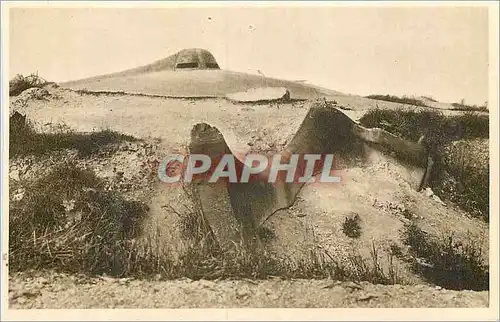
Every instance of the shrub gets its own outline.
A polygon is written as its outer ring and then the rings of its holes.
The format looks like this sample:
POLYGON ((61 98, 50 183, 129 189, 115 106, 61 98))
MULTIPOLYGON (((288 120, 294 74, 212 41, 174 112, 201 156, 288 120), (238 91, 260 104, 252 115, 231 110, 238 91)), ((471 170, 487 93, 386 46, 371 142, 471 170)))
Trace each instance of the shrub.
POLYGON ((35 87, 42 87, 47 84, 47 81, 40 77, 36 74, 31 74, 27 76, 23 76, 22 74, 17 74, 13 79, 9 81, 9 96, 16 96, 23 92, 24 90, 35 87))
POLYGON ((403 235, 403 242, 410 246, 410 251, 414 258, 425 262, 413 261, 413 269, 430 282, 444 287, 450 289, 460 290, 464 289, 477 290, 489 290, 489 269, 487 265, 483 263, 481 247, 469 238, 466 242, 456 242, 452 232, 440 239, 432 237, 418 227, 415 222, 412 222, 406 226, 403 235))

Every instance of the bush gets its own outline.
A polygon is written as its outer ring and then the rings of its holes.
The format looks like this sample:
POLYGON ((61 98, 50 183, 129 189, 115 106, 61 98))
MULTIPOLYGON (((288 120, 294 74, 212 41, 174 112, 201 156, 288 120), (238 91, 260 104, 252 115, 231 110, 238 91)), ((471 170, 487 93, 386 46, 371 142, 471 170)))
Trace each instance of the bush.
POLYGON ((489 269, 487 265, 483 263, 481 247, 471 240, 463 243, 454 241, 453 232, 439 239, 430 236, 419 228, 414 221, 407 225, 403 234, 403 242, 410 246, 410 252, 416 260, 413 261, 413 269, 430 282, 439 285, 448 289, 460 290, 464 289, 475 290, 489 290, 489 269))
POLYGON ((16 96, 22 93, 24 90, 35 87, 42 87, 47 84, 47 81, 40 77, 36 74, 31 74, 27 76, 24 76, 18 73, 13 79, 9 81, 9 96, 16 96))

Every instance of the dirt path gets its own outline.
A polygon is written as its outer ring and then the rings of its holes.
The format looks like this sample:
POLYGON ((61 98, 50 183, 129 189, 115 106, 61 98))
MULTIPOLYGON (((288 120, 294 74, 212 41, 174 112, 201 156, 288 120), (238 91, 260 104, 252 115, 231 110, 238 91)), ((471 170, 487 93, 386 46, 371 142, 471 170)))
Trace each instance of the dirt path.
POLYGON ((244 308, 300 308, 371 307, 488 307, 489 292, 453 291, 421 285, 412 286, 390 285, 374 285, 367 283, 339 282, 328 280, 287 280, 275 279, 259 281, 243 280, 231 281, 227 280, 214 282, 205 280, 193 281, 188 279, 168 281, 154 281, 102 278, 80 278, 73 276, 44 272, 29 276, 25 273, 12 276, 9 283, 9 308, 14 309, 56 309, 119 308, 244 308))

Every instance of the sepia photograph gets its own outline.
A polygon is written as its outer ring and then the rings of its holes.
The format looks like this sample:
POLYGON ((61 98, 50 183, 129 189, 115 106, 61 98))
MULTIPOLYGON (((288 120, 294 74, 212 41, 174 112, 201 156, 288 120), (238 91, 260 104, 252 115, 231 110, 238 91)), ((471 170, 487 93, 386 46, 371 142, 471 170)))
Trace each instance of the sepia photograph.
POLYGON ((33 319, 144 319, 149 315, 174 320, 180 311, 185 319, 212 320, 263 319, 402 319, 467 319, 498 320, 498 2, 490 2, 227 2, 2 2, 2 318, 33 319))

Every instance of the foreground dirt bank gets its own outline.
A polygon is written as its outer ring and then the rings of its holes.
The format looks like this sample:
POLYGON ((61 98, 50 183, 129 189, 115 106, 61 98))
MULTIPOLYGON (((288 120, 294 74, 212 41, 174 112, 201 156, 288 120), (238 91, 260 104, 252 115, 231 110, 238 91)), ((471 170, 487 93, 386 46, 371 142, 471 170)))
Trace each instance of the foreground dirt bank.
POLYGON ((489 292, 453 291, 421 285, 410 286, 394 285, 375 285, 368 283, 339 282, 328 280, 288 280, 274 279, 258 281, 251 280, 195 281, 187 279, 168 281, 153 281, 109 278, 105 277, 86 278, 47 272, 13 274, 9 280, 9 308, 14 309, 70 309, 107 308, 229 308, 233 307, 264 308, 275 308, 368 307, 488 307, 489 292))

